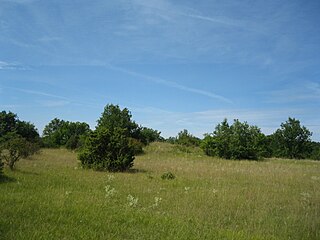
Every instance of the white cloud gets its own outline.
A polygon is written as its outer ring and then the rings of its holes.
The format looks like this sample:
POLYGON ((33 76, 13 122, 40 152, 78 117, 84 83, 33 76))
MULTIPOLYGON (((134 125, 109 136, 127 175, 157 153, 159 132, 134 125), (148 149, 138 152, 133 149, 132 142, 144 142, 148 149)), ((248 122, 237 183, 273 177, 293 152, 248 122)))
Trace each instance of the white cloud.
POLYGON ((25 66, 19 65, 21 64, 11 62, 10 64, 10 62, 0 61, 0 70, 28 70, 29 68, 25 66))

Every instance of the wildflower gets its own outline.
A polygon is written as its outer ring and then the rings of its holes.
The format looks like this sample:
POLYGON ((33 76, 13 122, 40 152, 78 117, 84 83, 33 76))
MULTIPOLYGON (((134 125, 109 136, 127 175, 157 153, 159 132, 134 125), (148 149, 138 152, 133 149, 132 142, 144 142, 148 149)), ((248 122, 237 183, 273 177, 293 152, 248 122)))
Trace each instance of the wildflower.
POLYGON ((65 194, 66 195, 68 196, 69 195, 73 192, 70 191, 66 191, 65 194))
POLYGON ((159 197, 155 197, 154 200, 155 200, 154 205, 153 203, 151 207, 154 208, 158 207, 158 206, 162 200, 163 199, 159 197))
POLYGON ((114 175, 108 174, 107 177, 107 182, 111 182, 115 179, 114 175))
POLYGON ((116 191, 113 187, 112 189, 110 185, 108 185, 106 186, 105 187, 106 197, 105 195, 106 198, 110 197, 114 195, 116 191))
POLYGON ((127 197, 128 203, 129 206, 132 207, 137 207, 138 202, 138 198, 133 197, 130 193, 127 197))
POLYGON ((190 189, 190 187, 185 187, 184 189, 186 194, 187 192, 188 194, 188 192, 190 189))

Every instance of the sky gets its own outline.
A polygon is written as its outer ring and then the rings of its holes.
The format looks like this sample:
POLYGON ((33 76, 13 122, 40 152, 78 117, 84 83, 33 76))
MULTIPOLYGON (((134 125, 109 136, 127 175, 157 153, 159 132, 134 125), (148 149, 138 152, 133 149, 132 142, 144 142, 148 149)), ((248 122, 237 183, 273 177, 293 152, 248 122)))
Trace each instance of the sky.
POLYGON ((290 117, 296 118, 313 133, 312 139, 320 142, 320 0, 314 0, 262 0, 227 0, 223 1, 209 0, 76 0, 0 0, 0 110, 15 112, 20 119, 34 123, 41 135, 44 126, 56 117, 64 120, 88 122, 93 130, 106 104, 116 104, 131 111, 133 120, 144 126, 159 130, 164 137, 176 136, 179 131, 186 129, 195 136, 202 137, 206 133, 213 132, 216 125, 227 118, 231 124, 234 118, 259 127, 266 134, 271 134, 290 117))

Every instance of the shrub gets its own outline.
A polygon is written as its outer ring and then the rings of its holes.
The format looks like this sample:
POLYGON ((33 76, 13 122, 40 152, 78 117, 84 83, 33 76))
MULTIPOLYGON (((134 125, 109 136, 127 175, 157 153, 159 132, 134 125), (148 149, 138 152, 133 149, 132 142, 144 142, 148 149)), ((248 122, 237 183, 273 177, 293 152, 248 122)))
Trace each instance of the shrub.
POLYGON ((177 137, 176 139, 176 143, 181 145, 188 146, 199 146, 200 144, 200 139, 196 137, 191 134, 185 129, 184 130, 179 132, 177 137))
POLYGON ((263 135, 258 127, 248 125, 246 122, 242 123, 238 120, 234 120, 234 122, 230 127, 229 125, 226 118, 224 121, 216 126, 215 131, 211 134, 206 134, 201 146, 206 154, 212 156, 216 156, 228 159, 244 159, 255 160, 261 158, 265 153, 264 147, 265 136, 263 135))
POLYGON ((38 148, 38 147, 34 145, 35 144, 29 142, 24 138, 18 135, 12 135, 9 139, 2 144, 1 147, 0 151, 1 157, 11 170, 15 169, 14 168, 15 163, 21 159, 22 158, 26 158, 31 155, 37 152, 38 148))
POLYGON ((166 173, 162 174, 161 178, 164 180, 171 180, 175 179, 175 177, 173 173, 169 172, 164 172, 166 173))
POLYGON ((133 147, 129 143, 129 139, 126 134, 126 130, 121 128, 114 128, 112 131, 108 129, 104 128, 99 128, 90 134, 85 143, 85 144, 79 153, 78 157, 83 167, 92 168, 96 170, 121 171, 124 171, 128 169, 133 166, 134 155, 134 151, 133 147))

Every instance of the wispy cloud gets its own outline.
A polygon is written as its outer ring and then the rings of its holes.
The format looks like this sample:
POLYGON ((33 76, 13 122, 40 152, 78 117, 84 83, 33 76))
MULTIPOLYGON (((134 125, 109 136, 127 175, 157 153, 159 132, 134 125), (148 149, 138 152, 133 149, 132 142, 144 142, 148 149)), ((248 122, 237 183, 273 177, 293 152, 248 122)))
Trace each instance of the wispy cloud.
POLYGON ((30 68, 17 63, 2 61, 0 61, 0 70, 29 70, 30 68))
POLYGON ((59 100, 57 101, 43 101, 39 102, 41 106, 48 107, 62 107, 67 105, 71 103, 68 101, 63 100, 59 100))
POLYGON ((6 87, 6 88, 22 92, 35 95, 48 97, 61 99, 68 100, 68 98, 66 97, 53 94, 52 94, 45 92, 41 91, 37 91, 26 89, 10 87, 6 87))
POLYGON ((305 82, 305 83, 294 86, 291 85, 287 87, 289 88, 280 89, 262 93, 262 94, 266 95, 267 99, 266 102, 273 103, 285 103, 300 102, 304 102, 312 100, 320 100, 320 84, 316 82, 305 82))
POLYGON ((118 71, 137 77, 153 82, 159 84, 164 85, 168 87, 178 89, 184 91, 193 93, 204 96, 221 101, 226 103, 233 104, 232 100, 217 94, 200 89, 190 87, 171 81, 160 78, 147 75, 143 74, 123 68, 119 67, 109 64, 105 65, 111 69, 118 71))
POLYGON ((38 41, 43 42, 54 42, 61 41, 64 39, 60 37, 45 36, 40 38, 39 37, 38 41))

